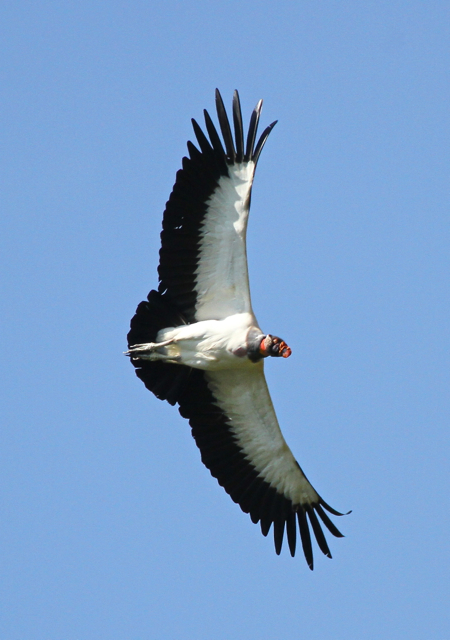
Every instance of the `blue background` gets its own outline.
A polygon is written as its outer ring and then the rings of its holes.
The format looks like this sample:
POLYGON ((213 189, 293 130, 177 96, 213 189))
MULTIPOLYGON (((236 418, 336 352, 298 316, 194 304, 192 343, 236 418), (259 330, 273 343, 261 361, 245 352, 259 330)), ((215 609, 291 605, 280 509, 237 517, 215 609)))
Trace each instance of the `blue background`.
POLYGON ((450 637, 448 580, 449 572, 449 123, 450 7, 445 1, 266 1, 4 1, 0 10, 1 210, 2 382, 0 639, 5 640, 139 640, 322 639, 445 640, 450 637), (156 400, 137 379, 123 353, 130 319, 138 302, 155 286, 162 212, 191 133, 190 117, 201 120, 203 107, 214 113, 214 87, 218 86, 229 108, 233 89, 239 88, 245 121, 259 98, 265 99, 261 125, 280 119, 264 149, 256 175, 248 237, 253 305, 262 329, 282 336, 294 350, 291 359, 266 363, 268 381, 284 435, 314 486, 333 507, 354 512, 336 522, 347 537, 330 540, 333 561, 316 551, 316 569, 311 573, 302 557, 276 556, 272 545, 230 499, 202 465, 188 425, 172 407, 156 400))

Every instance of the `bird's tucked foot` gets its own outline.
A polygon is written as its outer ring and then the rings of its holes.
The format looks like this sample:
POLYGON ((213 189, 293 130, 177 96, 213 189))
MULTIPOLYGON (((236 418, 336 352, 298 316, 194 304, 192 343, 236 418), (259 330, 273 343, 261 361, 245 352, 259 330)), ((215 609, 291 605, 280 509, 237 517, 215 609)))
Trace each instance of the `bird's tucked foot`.
POLYGON ((162 341, 164 342, 155 343, 151 342, 149 343, 137 344, 130 347, 124 354, 134 359, 154 359, 155 354, 158 359, 158 355, 156 353, 158 349, 165 347, 172 344, 173 340, 162 341))

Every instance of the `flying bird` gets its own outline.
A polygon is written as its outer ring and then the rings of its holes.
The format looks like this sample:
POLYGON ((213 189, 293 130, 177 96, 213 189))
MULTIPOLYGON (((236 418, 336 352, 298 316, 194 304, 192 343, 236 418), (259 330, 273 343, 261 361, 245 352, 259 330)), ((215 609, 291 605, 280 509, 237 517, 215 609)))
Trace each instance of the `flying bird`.
POLYGON ((335 537, 343 537, 326 512, 339 516, 343 515, 329 506, 312 487, 285 441, 280 429, 264 375, 264 359, 270 356, 288 358, 292 349, 281 339, 260 329, 251 305, 246 252, 246 233, 254 174, 262 149, 276 121, 267 126, 256 143, 262 100, 253 110, 245 142, 239 95, 235 90, 233 100, 234 137, 220 93, 216 89, 216 107, 223 143, 207 111, 203 113, 208 138, 193 118, 192 123, 198 146, 187 142, 189 157, 184 157, 163 216, 159 268, 159 284, 137 308, 128 335, 128 355, 137 375, 156 397, 178 406, 181 416, 188 419, 203 462, 225 490, 266 536, 273 525, 275 551, 280 554, 285 533, 291 555, 295 555, 298 528, 304 554, 309 567, 314 569, 310 525, 322 553, 332 558, 321 524, 335 537))

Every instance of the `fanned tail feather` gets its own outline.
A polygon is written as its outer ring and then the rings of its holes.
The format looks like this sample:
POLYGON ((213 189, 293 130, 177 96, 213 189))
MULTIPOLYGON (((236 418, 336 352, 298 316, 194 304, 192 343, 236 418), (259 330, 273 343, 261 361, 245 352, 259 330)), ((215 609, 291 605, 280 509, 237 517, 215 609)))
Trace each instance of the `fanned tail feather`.
MULTIPOLYGON (((160 330, 168 327, 179 326, 187 323, 180 312, 170 305, 161 293, 153 290, 148 295, 148 299, 139 304, 131 321, 130 328, 127 338, 129 347, 138 344, 156 342, 157 335, 160 330)), ((136 370, 136 375, 143 381, 145 385, 157 398, 168 401, 171 405, 175 405, 182 393, 191 371, 189 367, 179 366, 158 361, 152 361, 136 359, 130 359, 136 370)))

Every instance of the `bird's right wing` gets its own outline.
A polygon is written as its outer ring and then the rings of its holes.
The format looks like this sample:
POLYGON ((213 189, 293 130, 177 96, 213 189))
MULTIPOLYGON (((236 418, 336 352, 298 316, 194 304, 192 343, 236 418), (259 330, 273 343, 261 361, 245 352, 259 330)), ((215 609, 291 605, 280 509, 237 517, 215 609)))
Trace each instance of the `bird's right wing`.
POLYGON ((230 370, 210 372, 192 370, 190 379, 179 401, 181 415, 189 419, 193 435, 201 453, 202 460, 219 483, 244 512, 249 513, 254 523, 260 522, 262 532, 266 537, 273 523, 276 554, 280 554, 285 528, 291 555, 295 555, 297 522, 300 533, 303 550, 309 567, 313 569, 313 555, 308 519, 319 547, 326 556, 332 557, 319 520, 335 537, 343 536, 326 514, 325 510, 335 515, 343 515, 330 507, 318 494, 307 479, 286 443, 279 427, 264 375, 262 362, 244 370, 230 370))

